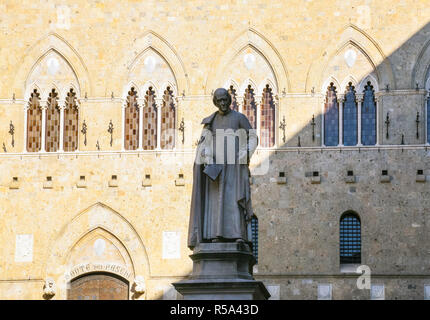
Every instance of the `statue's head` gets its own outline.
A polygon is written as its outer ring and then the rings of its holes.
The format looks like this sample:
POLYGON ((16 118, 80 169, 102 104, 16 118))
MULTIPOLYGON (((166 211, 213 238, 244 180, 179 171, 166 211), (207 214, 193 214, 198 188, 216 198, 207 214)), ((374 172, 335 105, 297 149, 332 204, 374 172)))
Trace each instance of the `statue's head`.
POLYGON ((218 108, 221 113, 226 113, 230 111, 230 107, 232 100, 232 98, 230 94, 226 89, 222 88, 217 88, 219 89, 216 89, 213 95, 213 101, 214 105, 218 108))

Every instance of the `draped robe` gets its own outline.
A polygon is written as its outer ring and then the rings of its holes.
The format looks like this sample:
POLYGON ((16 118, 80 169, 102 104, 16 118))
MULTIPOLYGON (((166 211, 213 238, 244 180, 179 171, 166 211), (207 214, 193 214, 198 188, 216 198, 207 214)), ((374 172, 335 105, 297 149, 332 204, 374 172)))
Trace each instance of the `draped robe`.
POLYGON ((190 213, 188 245, 192 250, 200 242, 209 242, 214 239, 218 239, 222 241, 233 241, 241 239, 247 242, 251 241, 250 232, 250 221, 253 215, 251 203, 248 162, 258 143, 258 139, 246 116, 231 109, 229 113, 223 114, 216 112, 202 121, 204 128, 197 149, 193 170, 193 187, 190 213), (211 180, 203 171, 209 158, 220 165, 217 155, 221 149, 216 147, 217 141, 224 150, 224 156, 221 163, 222 169, 215 181, 211 180), (231 136, 239 129, 246 131, 245 143, 240 143, 238 136, 233 137, 234 148, 227 148, 229 138, 218 134, 219 130, 231 136), (234 156, 233 164, 227 159, 234 156), (228 152, 234 152, 234 154, 229 156, 228 152))

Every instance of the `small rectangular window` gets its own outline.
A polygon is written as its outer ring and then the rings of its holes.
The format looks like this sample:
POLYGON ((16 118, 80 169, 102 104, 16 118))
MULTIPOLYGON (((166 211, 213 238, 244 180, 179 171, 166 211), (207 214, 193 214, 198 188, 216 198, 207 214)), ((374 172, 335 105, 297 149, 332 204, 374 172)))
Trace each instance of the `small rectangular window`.
POLYGON ((318 177, 319 176, 319 172, 317 171, 313 171, 313 175, 314 177, 318 177))
POLYGON ((423 173, 424 175, 423 170, 419 169, 418 171, 417 169, 417 175, 423 175, 423 173))
POLYGON ((388 171, 386 170, 382 170, 382 174, 383 176, 387 176, 388 175, 388 171))
POLYGON ((348 170, 347 172, 347 176, 353 176, 354 175, 352 170, 348 170))
POLYGON ((184 177, 184 175, 183 174, 179 174, 179 179, 183 179, 184 177))
POLYGON ((112 180, 117 180, 117 175, 112 175, 112 180))
POLYGON ((83 181, 85 180, 85 176, 80 176, 80 180, 83 181))
POLYGON ((285 177, 285 172, 279 172, 279 177, 285 177))
POLYGON ((51 176, 47 176, 46 179, 48 181, 52 181, 52 177, 51 176))
POLYGON ((145 177, 145 179, 150 179, 150 175, 148 174, 146 174, 145 177))
POLYGON ((13 177, 13 181, 16 181, 14 182, 18 181, 18 177, 13 177))

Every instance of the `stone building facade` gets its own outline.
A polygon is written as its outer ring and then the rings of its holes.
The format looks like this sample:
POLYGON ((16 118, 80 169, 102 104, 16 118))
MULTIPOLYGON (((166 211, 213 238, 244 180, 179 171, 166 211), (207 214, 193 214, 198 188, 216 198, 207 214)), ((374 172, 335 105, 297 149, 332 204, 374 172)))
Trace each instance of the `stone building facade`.
POLYGON ((253 207, 258 220, 258 263, 254 268, 254 277, 265 282, 274 299, 430 299, 430 113, 428 99, 430 87, 430 8, 425 1, 311 1, 144 1, 2 1, 1 5, 0 46, 0 299, 62 299, 73 298, 180 299, 170 283, 186 278, 193 267, 186 244, 195 147, 201 130, 201 119, 215 111, 211 93, 218 87, 228 88, 235 97, 233 107, 246 114, 257 130, 261 142, 251 162, 253 207), (360 265, 366 277, 364 289, 356 270, 360 265), (348 237, 355 237, 348 261, 348 237), (348 229, 345 216, 356 224, 348 229))

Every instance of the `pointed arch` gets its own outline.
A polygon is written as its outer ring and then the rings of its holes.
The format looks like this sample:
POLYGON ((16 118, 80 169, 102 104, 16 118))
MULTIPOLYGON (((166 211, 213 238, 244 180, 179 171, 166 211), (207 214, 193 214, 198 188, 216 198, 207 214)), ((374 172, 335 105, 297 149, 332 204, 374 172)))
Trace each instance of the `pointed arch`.
MULTIPOLYGON (((345 92, 347 89, 350 83, 354 86, 354 88, 357 88, 357 84, 358 82, 353 75, 348 75, 342 82, 339 88, 340 92, 345 92)), ((355 90, 357 89, 353 89, 355 90)))
POLYGON ((185 91, 187 95, 189 91, 189 81, 185 66, 180 56, 175 48, 168 41, 152 30, 146 30, 143 34, 137 37, 130 46, 134 50, 128 50, 125 52, 119 52, 120 56, 118 58, 119 63, 115 66, 114 73, 118 75, 118 79, 119 83, 126 83, 130 72, 133 67, 148 50, 152 50, 162 58, 171 69, 175 80, 174 88, 176 92, 181 92, 185 91))
POLYGON ((373 87, 374 92, 379 92, 379 90, 378 81, 371 75, 369 75, 360 81, 360 83, 357 88, 357 93, 362 94, 365 89, 365 86, 367 86, 369 81, 373 87))
MULTIPOLYGON (((317 59, 310 65, 306 79, 305 88, 305 92, 310 92, 313 87, 323 87, 322 84, 325 80, 323 75, 330 61, 341 51, 350 45, 354 47, 362 53, 368 60, 374 68, 379 87, 383 87, 388 83, 392 89, 397 87, 394 79, 392 67, 388 59, 377 42, 364 31, 353 24, 349 24, 339 32, 339 36, 332 36, 333 39, 327 47, 317 59)), ((358 79, 360 82, 362 79, 358 79)))
POLYGON ((340 83, 336 77, 332 76, 330 76, 323 84, 321 87, 321 92, 325 94, 327 90, 328 87, 333 83, 333 84, 336 88, 336 89, 340 88, 340 83))
POLYGON ((159 98, 160 96, 161 88, 158 87, 154 82, 150 81, 146 81, 141 88, 140 97, 145 97, 149 88, 152 88, 153 93, 154 93, 156 98, 159 98))
POLYGON ((48 254, 44 268, 46 276, 54 279, 60 292, 59 297, 66 297, 67 282, 68 280, 65 271, 68 267, 68 259, 73 248, 79 241, 94 230, 101 229, 112 235, 121 243, 130 259, 132 265, 132 269, 135 275, 141 275, 145 278, 150 277, 151 273, 148 256, 145 247, 144 243, 130 222, 126 219, 118 212, 103 203, 98 202, 82 211, 73 218, 50 240, 51 248, 48 254))
POLYGON ((24 96, 26 88, 30 85, 27 81, 28 77, 35 66, 45 57, 51 52, 54 52, 64 59, 73 71, 75 73, 79 88, 77 88, 77 92, 80 97, 83 92, 88 92, 89 96, 93 92, 88 70, 82 58, 72 45, 59 35, 56 33, 51 32, 39 40, 25 52, 20 60, 18 69, 13 80, 13 84, 18 96, 20 95, 24 96), (23 83, 22 79, 26 79, 23 83))
POLYGON ((236 91, 236 93, 238 93, 239 87, 239 85, 237 81, 231 78, 230 78, 224 83, 223 88, 228 89, 232 86, 233 86, 233 87, 236 91))
POLYGON ((415 88, 417 82, 420 88, 428 88, 426 83, 430 77, 428 76, 430 72, 430 39, 424 45, 420 52, 412 70, 411 83, 411 88, 415 88))
POLYGON ((247 89, 248 91, 249 85, 254 91, 254 95, 258 95, 258 91, 257 93, 258 87, 253 79, 249 78, 248 78, 244 81, 243 81, 239 88, 239 92, 236 94, 243 96, 245 93, 247 89))
POLYGON ((288 92, 290 91, 290 84, 286 65, 276 47, 262 34, 253 28, 249 28, 243 32, 233 41, 228 43, 228 48, 223 50, 224 53, 218 55, 218 60, 214 62, 215 68, 209 73, 205 82, 205 93, 209 94, 212 90, 222 86, 224 79, 224 72, 230 63, 237 55, 248 47, 251 47, 257 51, 267 62, 270 67, 271 67, 275 77, 276 84, 274 87, 278 91, 280 87, 286 87, 288 92))
POLYGON ((257 91, 260 95, 262 95, 267 85, 271 88, 271 91, 273 95, 274 96, 278 94, 276 86, 271 80, 272 79, 266 78, 259 84, 257 91))

